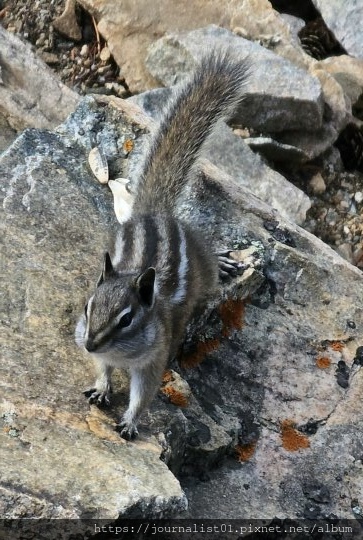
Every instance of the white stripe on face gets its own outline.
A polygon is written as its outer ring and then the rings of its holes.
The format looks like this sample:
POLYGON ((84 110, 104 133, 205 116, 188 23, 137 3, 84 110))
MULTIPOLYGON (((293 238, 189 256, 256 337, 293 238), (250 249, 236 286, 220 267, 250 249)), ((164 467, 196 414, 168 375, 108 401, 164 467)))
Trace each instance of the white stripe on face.
POLYGON ((132 311, 132 307, 131 305, 121 311, 119 315, 116 316, 112 325, 113 326, 117 326, 124 315, 125 315, 131 312, 132 311))
POLYGON ((121 311, 112 321, 110 321, 106 328, 105 328, 96 335, 96 339, 98 340, 102 340, 105 336, 109 335, 112 330, 117 326, 124 315, 131 312, 132 308, 132 306, 131 305, 121 311))
POLYGON ((86 324, 85 337, 85 341, 87 341, 89 333, 89 326, 90 316, 92 304, 94 298, 94 294, 89 300, 87 306, 87 311, 86 324))
POLYGON ((171 300, 175 303, 181 302, 185 298, 186 294, 187 284, 187 275, 188 271, 189 263, 187 255, 187 245, 185 233, 183 229, 179 223, 178 228, 180 236, 180 262, 178 270, 178 286, 171 300))

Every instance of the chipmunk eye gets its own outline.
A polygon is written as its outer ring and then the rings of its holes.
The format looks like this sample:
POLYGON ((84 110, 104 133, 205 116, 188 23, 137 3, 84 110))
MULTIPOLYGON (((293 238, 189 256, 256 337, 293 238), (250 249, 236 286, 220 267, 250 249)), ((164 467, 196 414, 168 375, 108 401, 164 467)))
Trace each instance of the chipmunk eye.
POLYGON ((130 326, 131 323, 133 318, 132 312, 129 312, 124 315, 121 318, 117 326, 119 328, 125 328, 129 326, 130 326))

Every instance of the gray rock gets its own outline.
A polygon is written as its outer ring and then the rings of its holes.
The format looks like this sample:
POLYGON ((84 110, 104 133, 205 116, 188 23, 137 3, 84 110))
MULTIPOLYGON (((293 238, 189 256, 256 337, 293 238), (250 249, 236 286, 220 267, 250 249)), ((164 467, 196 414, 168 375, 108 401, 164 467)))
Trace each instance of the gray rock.
MULTIPOLYGON (((300 224, 304 222, 307 212, 311 205, 309 197, 278 173, 267 166, 257 154, 251 151, 242 139, 234 134, 231 129, 226 126, 225 122, 220 122, 219 126, 209 139, 202 152, 202 156, 207 158, 217 166, 224 170, 252 192, 274 208, 286 218, 300 224)), ((173 92, 172 88, 161 88, 134 96, 128 100, 137 104, 157 121, 161 110, 173 92)), ((294 148, 292 150, 301 158, 302 152, 294 148)), ((284 153, 284 159, 291 159, 291 149, 288 156, 284 153)))
MULTIPOLYGON (((265 442, 251 461, 238 465, 231 460, 221 469, 211 472, 208 481, 184 480, 183 486, 189 502, 189 510, 182 516, 192 519, 237 519, 248 512, 249 519, 264 519, 264 524, 276 517, 281 519, 314 518, 322 525, 324 518, 328 520, 330 511, 340 518, 345 517, 352 528, 350 540, 361 538, 361 526, 358 520, 362 509, 359 496, 361 488, 362 468, 358 456, 361 451, 361 442, 351 419, 348 426, 339 424, 333 425, 329 422, 314 435, 314 445, 309 451, 309 457, 302 450, 292 455, 276 450, 276 442, 269 428, 262 428, 261 435, 265 442), (345 448, 344 440, 349 440, 349 448, 345 448), (356 505, 356 512, 350 507, 354 501, 356 505), (271 468, 271 458, 276 466, 271 468), (280 476, 281 470, 287 473, 280 476)), ((362 426, 361 418, 357 425, 362 426)))
POLYGON ((281 132, 279 131, 300 129, 315 130, 322 126, 323 102, 321 87, 318 80, 290 62, 257 44, 237 36, 227 30, 212 25, 192 32, 165 36, 150 46, 146 64, 151 74, 165 85, 172 85, 185 76, 205 52, 217 47, 231 47, 239 57, 249 57, 253 74, 245 87, 246 96, 238 113, 238 118, 242 120, 243 124, 259 130, 281 132))
MULTIPOLYGON (((190 326, 180 359, 170 366, 183 378, 189 401, 183 404, 183 397, 164 391, 141 421, 139 441, 124 443, 113 431, 115 419, 128 398, 125 377, 117 378, 113 405, 108 413, 87 405, 79 392, 93 382, 93 368, 73 345, 73 327, 86 297, 99 272, 100 256, 114 221, 109 192, 90 177, 86 162, 91 140, 98 141, 113 166, 117 149, 131 137, 137 147, 148 123, 136 106, 119 100, 100 98, 100 106, 88 98, 57 133, 27 130, 0 159, 6 229, 2 283, 6 285, 3 303, 2 371, 3 389, 0 474, 3 482, 0 492, 1 514, 6 517, 36 516, 108 518, 169 516, 186 508, 185 498, 177 480, 166 466, 166 462, 174 473, 201 474, 218 465, 225 456, 236 454, 245 461, 235 475, 231 467, 222 473, 233 482, 234 494, 243 494, 245 481, 254 486, 237 507, 231 505, 230 517, 240 517, 241 506, 248 517, 298 517, 314 497, 322 517, 329 513, 352 518, 359 499, 363 420, 360 399, 363 383, 360 352, 362 329, 363 275, 319 240, 283 218, 228 175, 204 160, 176 210, 184 219, 202 229, 212 249, 233 248, 250 265, 241 276, 220 287, 220 294, 190 326)), ((189 491, 192 504, 190 515, 205 518, 209 509, 197 507, 198 492, 189 491)), ((213 478, 206 503, 220 491, 213 478)))
POLYGON ((270 134, 274 139, 280 143, 291 146, 303 152, 304 157, 303 161, 309 160, 313 159, 329 149, 336 140, 339 134, 344 128, 348 122, 351 115, 351 105, 349 100, 345 96, 341 86, 334 77, 321 68, 321 64, 316 63, 311 69, 311 73, 315 74, 319 79, 323 88, 325 105, 324 110, 324 122, 320 128, 311 132, 304 130, 297 130, 281 132, 270 134))
POLYGON ((258 154, 252 151, 246 143, 239 137, 233 134, 232 130, 222 123, 218 129, 209 139, 205 153, 206 157, 214 164, 224 170, 244 187, 248 189, 271 207, 276 209, 284 218, 299 224, 303 223, 311 204, 309 197, 301 190, 292 184, 280 174, 267 166, 258 154))
POLYGON ((354 56, 359 58, 363 58, 363 37, 362 33, 363 7, 361 0, 346 0, 344 3, 339 0, 313 0, 313 3, 320 12, 326 24, 349 55, 354 56))
POLYGON ((311 160, 319 156, 330 148, 337 138, 339 133, 332 123, 329 122, 324 124, 321 128, 313 132, 303 131, 299 130, 273 134, 274 140, 278 143, 296 148, 298 152, 302 152, 304 157, 302 161, 311 160))
POLYGON ((35 127, 45 129, 50 129, 55 127, 63 121, 75 108, 79 100, 78 95, 61 83, 53 73, 34 53, 30 45, 22 42, 18 37, 8 32, 0 26, 1 56, 1 73, 2 83, 0 83, 0 112, 7 120, 11 127, 17 130, 21 130, 27 127, 35 127))
POLYGON ((155 120, 159 118, 161 111, 172 95, 173 91, 173 87, 169 87, 165 88, 159 88, 147 91, 130 97, 127 100, 138 105, 144 112, 155 120))
POLYGON ((316 67, 324 70, 333 76, 340 85, 352 105, 355 105, 361 97, 363 85, 363 59, 354 58, 346 55, 331 57, 317 63, 316 67))
POLYGON ((273 162, 302 163, 309 161, 328 152, 332 151, 332 145, 336 140, 338 136, 338 130, 330 123, 326 123, 324 127, 314 132, 295 131, 273 134, 274 138, 270 137, 252 137, 244 139, 250 148, 259 153, 265 158, 273 162))
MULTIPOLYGON (((351 114, 351 103, 345 96, 337 77, 332 77, 322 63, 311 63, 308 72, 282 57, 251 41, 244 39, 216 26, 211 26, 184 34, 175 34, 163 37, 150 47, 146 63, 151 73, 164 84, 173 84, 190 71, 195 63, 206 51, 215 47, 230 47, 241 57, 249 56, 252 67, 251 79, 246 85, 246 95, 234 120, 238 123, 256 130, 272 138, 277 142, 262 146, 269 154, 274 153, 281 160, 293 158, 296 162, 314 159, 329 148, 336 140, 338 135, 348 122, 351 114)), ((358 67, 351 65, 347 71, 351 72, 358 67)), ((354 81, 360 79, 356 74, 354 81)))

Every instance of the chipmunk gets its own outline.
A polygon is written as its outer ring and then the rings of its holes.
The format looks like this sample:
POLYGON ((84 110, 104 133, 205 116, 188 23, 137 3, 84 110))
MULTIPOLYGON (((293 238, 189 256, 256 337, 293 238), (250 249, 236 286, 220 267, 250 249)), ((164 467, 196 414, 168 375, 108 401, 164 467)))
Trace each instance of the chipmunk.
POLYGON ((76 329, 76 343, 92 356, 98 365, 100 373, 93 387, 84 392, 90 403, 110 405, 111 377, 114 368, 126 368, 131 374, 129 406, 116 428, 124 439, 131 440, 138 434, 137 420, 158 391, 167 362, 176 354, 193 313, 215 292, 218 276, 237 275, 237 263, 228 257, 229 252, 217 254, 211 252, 203 236, 176 216, 177 199, 188 180, 203 143, 220 119, 230 116, 243 96, 243 85, 247 78, 248 65, 245 61, 235 60, 229 52, 215 52, 203 59, 191 77, 178 88, 162 115, 158 128, 152 136, 151 143, 143 157, 130 218, 122 224, 116 232, 112 250, 104 255, 103 269, 94 292, 88 301, 76 329))

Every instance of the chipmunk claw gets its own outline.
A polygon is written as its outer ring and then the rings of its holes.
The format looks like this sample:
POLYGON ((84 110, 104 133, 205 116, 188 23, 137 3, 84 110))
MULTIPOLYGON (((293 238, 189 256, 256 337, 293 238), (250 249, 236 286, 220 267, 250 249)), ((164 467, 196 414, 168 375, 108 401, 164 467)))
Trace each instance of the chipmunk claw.
POLYGON ((118 424, 116 424, 116 430, 120 435, 124 439, 129 441, 135 439, 138 435, 139 434, 137 429, 136 424, 128 422, 123 420, 118 424))
POLYGON ((250 266, 235 260, 229 257, 230 253, 234 250, 224 250, 217 253, 219 270, 219 274, 220 278, 224 279, 228 279, 232 277, 243 274, 244 270, 250 266))
POLYGON ((99 407, 108 406, 106 407, 110 406, 110 391, 108 390, 99 390, 96 388, 91 388, 84 391, 83 392, 84 396, 88 399, 89 404, 95 404, 99 407))

